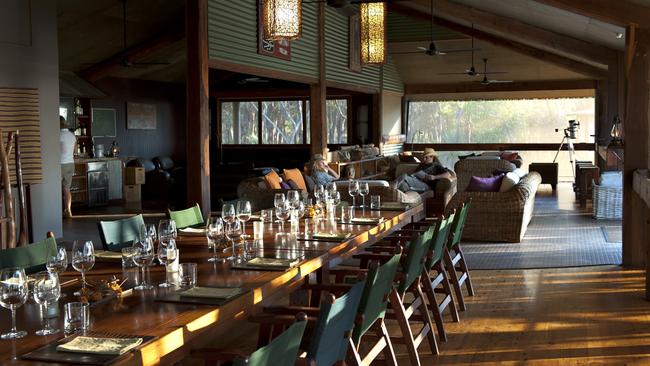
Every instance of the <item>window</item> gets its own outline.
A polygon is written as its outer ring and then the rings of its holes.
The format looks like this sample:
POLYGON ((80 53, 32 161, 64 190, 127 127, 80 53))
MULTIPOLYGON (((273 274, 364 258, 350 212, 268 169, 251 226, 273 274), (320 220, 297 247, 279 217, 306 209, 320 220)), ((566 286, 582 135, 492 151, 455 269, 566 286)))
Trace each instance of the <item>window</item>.
POLYGON ((222 144, 258 144, 258 109, 259 107, 257 102, 222 102, 221 107, 222 139, 222 144))
POLYGON ((262 116, 263 120, 262 139, 262 144, 302 144, 304 140, 303 135, 303 102, 298 100, 293 101, 268 101, 262 102, 262 116))
POLYGON ((348 126, 347 99, 336 99, 334 100, 327 100, 326 104, 327 126, 327 142, 330 144, 344 144, 348 142, 347 130, 348 126))

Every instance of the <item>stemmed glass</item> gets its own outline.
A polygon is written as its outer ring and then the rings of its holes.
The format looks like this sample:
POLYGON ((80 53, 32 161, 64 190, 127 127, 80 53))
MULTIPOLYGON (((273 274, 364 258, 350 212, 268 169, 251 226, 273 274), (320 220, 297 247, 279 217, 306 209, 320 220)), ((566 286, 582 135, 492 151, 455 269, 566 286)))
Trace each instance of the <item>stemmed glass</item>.
POLYGON ((297 208, 298 203, 300 200, 300 195, 298 191, 296 190, 292 190, 287 193, 287 200, 289 203, 291 208, 293 209, 297 208))
POLYGON ((47 315, 47 311, 48 305, 58 300, 60 296, 61 290, 59 278, 56 273, 48 272, 40 272, 35 275, 34 288, 34 299, 43 309, 43 328, 34 333, 41 336, 58 333, 61 330, 52 328, 51 329, 47 315))
POLYGON ((227 222, 231 222, 235 221, 236 217, 236 213, 235 206, 232 204, 227 203, 222 206, 222 216, 224 221, 227 222))
MULTIPOLYGON (((165 266, 165 273, 167 273, 167 266, 175 261, 177 257, 177 249, 174 238, 167 240, 160 240, 158 247, 158 258, 159 262, 165 266)), ((159 287, 164 287, 164 288, 173 286, 174 285, 167 280, 167 275, 165 275, 165 282, 159 284, 159 287)), ((143 276, 143 286, 144 284, 144 274, 143 276)))
POLYGON ((237 202, 237 219, 242 222, 242 230, 243 234, 242 237, 245 238, 250 237, 246 233, 246 222, 249 221, 252 213, 251 206, 250 202, 246 200, 242 200, 237 202))
POLYGON ((72 265, 75 270, 81 273, 82 277, 82 292, 85 293, 86 287, 85 273, 93 268, 95 261, 94 245, 92 241, 85 241, 75 240, 73 244, 72 253, 72 265))
POLYGON ((153 243, 155 243, 157 238, 156 227, 154 224, 147 224, 146 227, 146 235, 151 239, 153 243))
POLYGON ((355 197, 360 194, 359 193, 359 182, 355 180, 353 180, 349 182, 348 191, 349 195, 352 196, 352 207, 355 207, 355 197))
POLYGON ((369 186, 367 182, 360 182, 359 185, 359 195, 363 196, 362 197, 362 208, 365 208, 365 198, 369 193, 369 186))
POLYGON ((217 250, 222 239, 224 234, 224 221, 219 217, 209 217, 207 221, 206 228, 206 234, 207 240, 211 243, 213 250, 213 256, 207 260, 210 262, 221 262, 224 260, 217 256, 217 250))
POLYGON ((325 199, 325 187, 319 183, 314 190, 314 195, 317 204, 325 199))
POLYGON ((26 302, 28 295, 28 288, 26 276, 24 270, 20 268, 15 267, 3 269, 0 273, 0 305, 5 308, 11 310, 12 318, 12 326, 10 331, 0 335, 0 339, 10 339, 23 338, 28 333, 25 331, 17 331, 16 324, 15 313, 17 308, 21 306, 26 302))
POLYGON ((277 217, 281 224, 281 231, 285 232, 284 231, 284 221, 286 221, 290 216, 291 208, 288 202, 286 201, 277 206, 275 212, 277 217))
POLYGON ((47 271, 53 273, 58 274, 63 272, 67 269, 68 263, 67 255, 66 251, 64 247, 58 247, 55 253, 47 257, 46 266, 47 271))
MULTIPOLYGON (((299 224, 300 222, 300 220, 304 217, 306 209, 306 207, 303 201, 298 201, 297 206, 298 207, 294 208, 296 214, 296 218, 298 221, 299 224)), ((306 226, 305 224, 305 228, 306 230, 306 226)), ((300 232, 297 233, 300 234, 300 232)))
MULTIPOLYGON (((133 260, 136 265, 141 268, 142 277, 142 281, 139 285, 134 287, 135 290, 149 290, 155 287, 146 283, 146 275, 145 271, 147 266, 151 265, 153 263, 154 255, 154 251, 152 243, 149 238, 144 238, 133 244, 134 251, 133 260)), ((169 243, 174 239, 170 238, 169 243)))
POLYGON ((234 262, 240 262, 243 257, 236 254, 236 242, 238 242, 242 234, 241 225, 240 220, 234 219, 236 220, 230 222, 226 222, 225 227, 225 234, 227 238, 231 241, 232 252, 232 256, 228 258, 234 262))

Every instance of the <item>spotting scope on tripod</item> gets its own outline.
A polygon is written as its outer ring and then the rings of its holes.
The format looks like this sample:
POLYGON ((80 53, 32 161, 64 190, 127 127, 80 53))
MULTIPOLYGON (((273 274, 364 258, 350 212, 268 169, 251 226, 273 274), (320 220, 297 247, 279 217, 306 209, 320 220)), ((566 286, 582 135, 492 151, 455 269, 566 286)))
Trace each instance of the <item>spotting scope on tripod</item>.
MULTIPOLYGON (((575 120, 568 120, 569 127, 564 129, 564 136, 560 144, 557 152, 553 161, 555 163, 564 144, 566 143, 568 148, 570 165, 572 170, 573 176, 575 180, 575 169, 574 165, 575 157, 575 150, 572 141, 576 139, 576 133, 579 129, 580 125, 580 122, 575 120)), ((556 132, 559 132, 559 129, 555 129, 556 132)))

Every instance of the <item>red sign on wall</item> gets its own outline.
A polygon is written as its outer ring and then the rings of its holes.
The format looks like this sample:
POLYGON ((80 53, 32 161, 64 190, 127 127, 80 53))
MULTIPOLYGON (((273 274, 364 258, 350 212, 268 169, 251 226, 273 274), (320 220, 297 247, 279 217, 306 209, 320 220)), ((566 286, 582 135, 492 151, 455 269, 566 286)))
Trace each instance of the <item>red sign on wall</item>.
POLYGON ((287 40, 276 41, 264 39, 263 36, 263 22, 262 18, 263 0, 258 0, 258 54, 274 57, 286 60, 291 60, 291 42, 287 40))

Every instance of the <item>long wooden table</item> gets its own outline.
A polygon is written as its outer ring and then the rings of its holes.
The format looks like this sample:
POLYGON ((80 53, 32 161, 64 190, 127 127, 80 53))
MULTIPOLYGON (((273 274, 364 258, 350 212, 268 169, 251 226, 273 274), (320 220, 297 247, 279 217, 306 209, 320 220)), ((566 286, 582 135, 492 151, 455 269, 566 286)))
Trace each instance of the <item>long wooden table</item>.
MULTIPOLYGON (((91 332, 157 337, 155 339, 118 363, 126 365, 146 365, 171 364, 185 357, 191 349, 211 343, 215 334, 223 334, 250 315, 288 294, 301 284, 304 277, 332 267, 366 246, 374 243, 410 222, 424 218, 423 204, 404 211, 357 211, 356 216, 373 216, 386 218, 378 225, 348 225, 337 224, 328 228, 337 232, 348 232, 354 234, 344 242, 298 241, 294 237, 278 235, 279 226, 266 224, 263 240, 254 248, 258 255, 286 257, 302 257, 299 265, 284 272, 230 269, 231 263, 212 263, 207 261, 211 254, 203 237, 178 237, 181 262, 198 262, 198 285, 209 286, 240 287, 247 292, 218 307, 156 301, 155 297, 175 290, 158 288, 150 291, 136 291, 131 295, 91 306, 91 332)), ((38 365, 42 363, 19 359, 21 355, 63 337, 62 333, 49 336, 35 336, 34 331, 41 328, 41 319, 38 305, 30 300, 16 312, 18 329, 29 331, 25 338, 17 340, 0 340, 0 363, 11 365, 38 365)), ((86 275, 89 280, 108 277, 113 274, 125 278, 120 264, 96 263, 95 267, 86 275)), ((154 284, 161 283, 165 274, 163 266, 150 267, 150 278, 154 284)), ((10 311, 3 309, 0 313, 0 332, 6 332, 10 327, 10 311)), ((59 300, 59 310, 64 303, 78 300, 70 293, 81 285, 77 282, 75 286, 69 286, 67 297, 59 300)), ((60 315, 50 321, 53 326, 63 329, 63 318, 61 310, 60 315)), ((68 271, 62 280, 69 276, 80 276, 68 271)), ((250 222, 247 231, 252 232, 250 222)))

